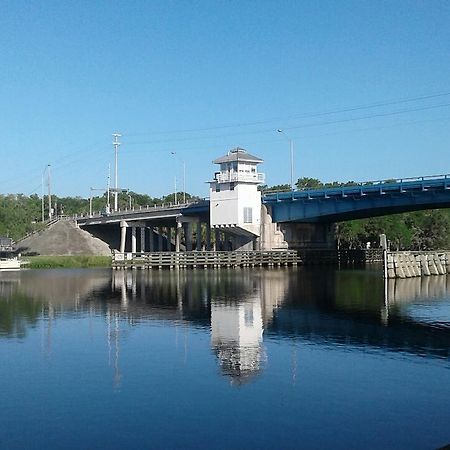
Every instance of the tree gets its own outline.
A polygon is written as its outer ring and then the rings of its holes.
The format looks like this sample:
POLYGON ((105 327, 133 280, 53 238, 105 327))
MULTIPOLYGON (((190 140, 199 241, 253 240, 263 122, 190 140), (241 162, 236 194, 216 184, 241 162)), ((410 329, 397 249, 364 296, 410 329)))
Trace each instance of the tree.
POLYGON ((306 177, 302 177, 297 180, 296 185, 298 189, 315 189, 320 188, 324 186, 322 182, 319 180, 315 178, 306 177))

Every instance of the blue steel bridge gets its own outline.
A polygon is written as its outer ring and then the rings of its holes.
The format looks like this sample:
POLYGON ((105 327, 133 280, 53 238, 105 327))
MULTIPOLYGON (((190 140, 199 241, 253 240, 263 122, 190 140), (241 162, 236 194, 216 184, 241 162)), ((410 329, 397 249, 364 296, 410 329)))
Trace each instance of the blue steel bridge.
MULTIPOLYGON (((450 174, 443 175, 378 181, 364 182, 349 186, 267 193, 262 196, 262 202, 269 208, 274 222, 328 223, 429 209, 450 208, 450 174)), ((77 220, 80 225, 93 225, 117 222, 121 220, 162 220, 181 215, 186 216, 209 216, 210 202, 204 199, 193 203, 114 212, 107 216, 80 217, 77 220)))
POLYGON ((428 209, 450 208, 450 174, 444 175, 401 179, 395 180, 358 183, 352 186, 268 193, 263 196, 263 203, 270 208, 273 222, 282 222, 327 223, 428 209))
MULTIPOLYGON (((450 208, 450 175, 445 175, 359 183, 351 186, 267 193, 262 196, 262 202, 267 208, 273 223, 279 223, 284 239, 292 249, 334 248, 334 235, 331 225, 336 222, 420 210, 444 208, 450 208)), ((179 251, 181 244, 188 251, 202 249, 202 223, 210 224, 210 201, 205 199, 185 204, 168 205, 113 212, 107 215, 100 214, 76 219, 78 224, 109 244, 113 248, 134 253, 139 249, 143 252, 148 251, 179 251), (131 234, 125 230, 131 227, 131 234), (198 232, 193 234, 194 226, 198 232)), ((207 233, 205 249, 211 249, 211 227, 206 227, 207 233)), ((220 241, 219 231, 215 228, 216 242, 220 241)), ((224 243, 229 239, 223 234, 224 243)))

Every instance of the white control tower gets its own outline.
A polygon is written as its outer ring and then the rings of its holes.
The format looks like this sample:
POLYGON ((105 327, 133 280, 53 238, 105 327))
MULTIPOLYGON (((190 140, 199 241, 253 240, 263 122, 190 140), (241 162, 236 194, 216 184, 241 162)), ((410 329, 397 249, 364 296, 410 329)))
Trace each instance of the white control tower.
POLYGON ((261 195, 257 188, 259 184, 264 184, 265 177, 263 173, 258 173, 257 167, 263 160, 250 154, 245 150, 239 147, 229 151, 226 155, 216 159, 212 163, 220 165, 220 171, 215 173, 214 180, 210 182, 210 223, 212 228, 222 228, 232 234, 249 238, 254 238, 260 236, 261 206, 261 195))

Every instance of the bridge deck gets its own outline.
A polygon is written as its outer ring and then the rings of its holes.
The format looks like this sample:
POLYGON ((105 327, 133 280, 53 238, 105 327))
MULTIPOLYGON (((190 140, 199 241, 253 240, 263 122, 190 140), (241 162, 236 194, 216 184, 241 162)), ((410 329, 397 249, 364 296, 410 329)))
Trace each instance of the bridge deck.
POLYGON ((344 198, 351 196, 382 195, 390 193, 424 192, 431 190, 435 190, 450 189, 450 175, 440 175, 434 176, 414 178, 400 179, 394 181, 384 180, 359 183, 351 186, 333 187, 284 192, 275 192, 264 195, 263 202, 268 203, 282 201, 290 201, 300 199, 306 199, 311 200, 336 197, 344 198))

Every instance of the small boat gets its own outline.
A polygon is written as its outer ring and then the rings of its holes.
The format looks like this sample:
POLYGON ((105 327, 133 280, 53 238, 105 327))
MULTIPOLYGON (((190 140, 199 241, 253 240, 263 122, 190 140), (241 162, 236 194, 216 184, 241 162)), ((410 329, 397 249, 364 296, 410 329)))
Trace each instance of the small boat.
POLYGON ((21 266, 21 262, 18 256, 10 257, 1 257, 0 255, 0 271, 9 271, 20 270, 21 266))
POLYGON ((11 271, 20 270, 21 265, 20 254, 16 254, 14 250, 13 245, 12 239, 8 238, 4 238, 0 237, 0 271, 11 271))

